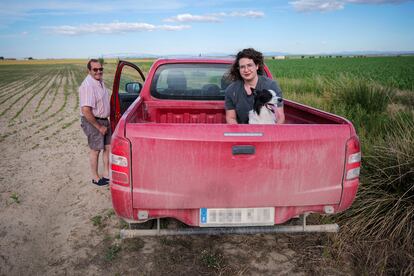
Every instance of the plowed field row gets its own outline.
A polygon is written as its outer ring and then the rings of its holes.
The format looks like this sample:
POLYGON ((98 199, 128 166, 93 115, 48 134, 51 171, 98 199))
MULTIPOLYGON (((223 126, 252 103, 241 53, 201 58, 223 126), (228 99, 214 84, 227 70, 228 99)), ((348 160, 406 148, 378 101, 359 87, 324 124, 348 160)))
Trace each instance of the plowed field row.
MULTIPOLYGON (((47 68, 40 73, 27 76, 29 80, 23 83, 31 85, 11 96, 5 99, 0 105, 1 110, 0 117, 2 124, 2 134, 0 137, 0 141, 7 139, 17 139, 22 141, 44 139, 49 139, 74 124, 79 118, 78 112, 76 112, 79 107, 78 87, 81 80, 82 73, 77 66, 54 66, 54 69, 47 68), (53 70, 54 74, 50 74, 53 70)), ((0 93, 6 95, 8 91, 0 90, 0 93)), ((37 143, 31 147, 36 147, 37 143)), ((24 87, 21 85, 15 87, 24 87)))
MULTIPOLYGON (((20 86, 15 86, 4 91, 4 94, 3 94, 1 103, 2 105, 9 101, 14 99, 14 100, 18 101, 22 97, 27 94, 27 92, 31 93, 30 91, 34 89, 40 89, 32 82, 34 81, 30 81, 20 86)), ((46 80, 51 78, 54 75, 50 75, 46 73, 38 77, 37 82, 42 83, 46 80)))

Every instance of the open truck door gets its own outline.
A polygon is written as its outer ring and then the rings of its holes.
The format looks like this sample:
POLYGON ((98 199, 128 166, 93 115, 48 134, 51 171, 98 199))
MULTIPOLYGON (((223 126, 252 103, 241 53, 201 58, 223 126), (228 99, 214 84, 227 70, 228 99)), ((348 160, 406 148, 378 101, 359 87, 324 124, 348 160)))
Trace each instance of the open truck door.
POLYGON ((110 112, 111 128, 113 132, 117 125, 119 120, 123 114, 134 101, 138 98, 145 80, 145 76, 141 70, 138 66, 130 62, 120 60, 118 64, 114 80, 111 98, 111 107, 110 112))

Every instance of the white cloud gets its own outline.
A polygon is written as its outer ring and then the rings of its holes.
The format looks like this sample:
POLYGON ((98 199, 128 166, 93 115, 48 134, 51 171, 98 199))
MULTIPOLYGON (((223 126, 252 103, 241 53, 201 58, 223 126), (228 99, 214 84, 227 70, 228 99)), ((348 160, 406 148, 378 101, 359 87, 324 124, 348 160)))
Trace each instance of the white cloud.
POLYGON ((180 14, 176 16, 169 18, 168 18, 163 21, 168 22, 218 22, 221 20, 215 15, 194 15, 186 13, 187 14, 180 14))
POLYGON ((178 31, 191 28, 191 26, 185 25, 154 25, 146 23, 136 23, 116 22, 111 23, 101 23, 87 24, 76 26, 65 25, 61 26, 49 26, 44 28, 52 33, 66 35, 72 35, 93 34, 95 33, 104 34, 123 33, 128 32, 151 31, 161 30, 174 31, 178 31))
POLYGON ((302 12, 307 12, 318 11, 325 12, 339 10, 344 9, 346 4, 399 4, 405 2, 414 1, 412 0, 298 0, 289 2, 294 8, 296 10, 302 12))
POLYGON ((232 12, 228 14, 229 16, 238 17, 244 17, 259 18, 264 17, 264 13, 259 11, 250 11, 246 12, 232 12))
POLYGON ((264 17, 264 13, 259 11, 248 11, 246 12, 233 12, 227 13, 223 12, 210 14, 200 15, 193 15, 188 13, 184 14, 180 14, 176 16, 168 18, 163 20, 165 22, 221 22, 223 17, 242 17, 259 18, 264 17))

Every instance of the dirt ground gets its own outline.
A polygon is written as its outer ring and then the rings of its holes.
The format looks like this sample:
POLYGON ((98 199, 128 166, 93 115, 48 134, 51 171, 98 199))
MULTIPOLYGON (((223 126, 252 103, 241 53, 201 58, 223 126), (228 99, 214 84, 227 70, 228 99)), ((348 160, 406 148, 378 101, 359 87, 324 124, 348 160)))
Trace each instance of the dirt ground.
POLYGON ((90 182, 86 140, 79 124, 77 88, 82 77, 75 69, 64 68, 58 73, 45 72, 31 75, 24 81, 18 80, 0 86, 0 129, 1 133, 0 148, 0 275, 314 275, 346 275, 353 274, 350 266, 339 262, 330 252, 328 236, 324 234, 275 234, 219 236, 165 237, 151 237, 123 240, 119 238, 119 230, 129 226, 116 217, 112 209, 109 187, 97 187, 90 182), (20 91, 11 96, 6 91, 20 91))

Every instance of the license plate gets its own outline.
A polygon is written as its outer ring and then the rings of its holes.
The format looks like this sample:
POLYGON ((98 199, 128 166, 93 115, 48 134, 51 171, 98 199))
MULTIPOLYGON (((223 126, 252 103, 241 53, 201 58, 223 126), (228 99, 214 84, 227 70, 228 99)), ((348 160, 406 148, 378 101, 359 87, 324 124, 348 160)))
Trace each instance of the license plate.
POLYGON ((275 211, 274 207, 264 207, 262 208, 200 208, 200 226, 203 227, 228 226, 255 226, 270 225, 274 225, 274 217, 275 211))

